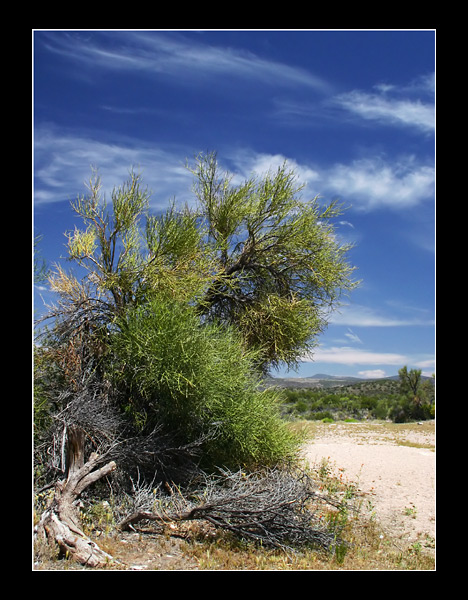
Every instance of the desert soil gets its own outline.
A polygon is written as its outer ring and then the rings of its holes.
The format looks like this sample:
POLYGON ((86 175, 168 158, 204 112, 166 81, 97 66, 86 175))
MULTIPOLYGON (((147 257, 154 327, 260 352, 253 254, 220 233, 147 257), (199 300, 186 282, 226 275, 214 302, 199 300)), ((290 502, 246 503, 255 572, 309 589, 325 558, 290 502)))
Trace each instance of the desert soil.
POLYGON ((358 480, 367 509, 373 511, 386 536, 403 547, 419 542, 425 548, 435 548, 435 423, 431 421, 420 424, 372 424, 352 423, 334 424, 322 423, 315 425, 314 438, 303 447, 304 456, 311 464, 320 464, 325 459, 338 475, 342 474, 352 481, 358 480))
MULTIPOLYGON (((435 553, 435 422, 408 425, 359 423, 311 423, 312 436, 303 449, 304 458, 311 464, 320 465, 324 458, 334 473, 358 484, 363 500, 363 510, 372 511, 386 539, 402 550, 418 542, 426 552, 435 553)), ((199 569, 198 561, 185 553, 183 540, 156 535, 124 533, 107 540, 96 539, 103 548, 125 564, 125 569, 140 570, 169 569, 184 570, 199 569)), ((36 565, 35 569, 62 569, 58 560, 36 565)), ((85 569, 71 563, 66 569, 85 569)))

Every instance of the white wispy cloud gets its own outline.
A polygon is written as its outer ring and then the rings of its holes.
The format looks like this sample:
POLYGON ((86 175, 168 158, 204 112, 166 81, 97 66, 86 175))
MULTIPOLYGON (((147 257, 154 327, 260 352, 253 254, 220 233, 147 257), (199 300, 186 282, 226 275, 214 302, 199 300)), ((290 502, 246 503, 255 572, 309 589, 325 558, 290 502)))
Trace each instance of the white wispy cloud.
POLYGON ((294 170, 298 180, 298 183, 307 185, 311 191, 314 183, 320 181, 320 173, 316 168, 299 162, 293 158, 279 153, 275 154, 264 153, 260 153, 248 148, 236 148, 225 153, 227 161, 231 165, 230 168, 234 173, 234 182, 240 182, 252 176, 261 176, 271 170, 275 170, 286 162, 289 169, 294 170))
POLYGON ((307 185, 307 193, 328 199, 339 197, 341 201, 351 203, 356 210, 370 211, 382 208, 396 210, 417 206, 422 202, 434 198, 435 168, 433 164, 423 163, 412 155, 389 159, 384 157, 360 158, 347 163, 336 163, 328 165, 307 164, 301 163, 290 157, 280 154, 255 153, 251 150, 234 151, 230 157, 236 171, 245 178, 252 173, 258 174, 287 161, 288 165, 296 171, 299 181, 307 185))
POLYGON ((382 352, 369 349, 356 348, 349 346, 331 346, 329 347, 319 347, 312 352, 302 357, 301 361, 305 363, 310 363, 323 364, 322 368, 326 369, 328 365, 342 365, 347 367, 360 366, 365 368, 357 372, 359 376, 367 378, 379 378, 388 376, 388 372, 394 372, 406 364, 409 368, 414 368, 421 369, 424 376, 431 376, 435 369, 435 361, 433 356, 429 358, 429 355, 414 355, 395 352, 382 352))
POLYGON ((303 362, 329 363, 333 364, 354 365, 403 365, 409 363, 407 355, 396 353, 375 352, 370 350, 359 349, 345 346, 341 347, 319 348, 309 355, 302 357, 303 362))
MULTIPOLYGON (((91 164, 99 169, 104 182, 109 181, 110 188, 124 180, 131 166, 142 170, 145 182, 154 193, 154 201, 162 204, 174 196, 182 201, 193 201, 191 190, 192 176, 184 167, 185 160, 193 157, 200 149, 184 147, 149 145, 137 140, 123 139, 118 142, 99 140, 92 134, 65 132, 51 126, 38 126, 35 132, 35 167, 36 191, 35 200, 38 204, 62 201, 75 197, 83 188, 83 182, 89 179, 91 164)), ((321 196, 326 201, 338 197, 342 202, 351 204, 355 210, 371 211, 382 208, 396 210, 412 207, 434 197, 434 166, 420 163, 415 157, 403 157, 392 161, 377 157, 352 161, 348 164, 339 163, 328 165, 306 164, 282 154, 258 153, 251 149, 227 148, 218 157, 222 167, 226 164, 228 169, 234 173, 234 183, 239 183, 253 174, 260 175, 286 162, 290 168, 295 170, 299 183, 306 184, 305 197, 321 196)), ((350 225, 347 220, 343 225, 350 225)))
POLYGON ((366 370, 360 371, 359 370, 358 375, 364 378, 370 379, 374 379, 383 378, 387 375, 385 371, 381 369, 372 369, 370 370, 366 370))
POLYGON ((78 194, 86 193, 84 182, 89 180, 93 167, 97 168, 102 179, 103 191, 109 194, 113 187, 122 183, 128 176, 130 168, 141 173, 144 183, 152 193, 152 207, 156 209, 167 207, 169 201, 174 197, 181 202, 193 202, 193 195, 191 191, 192 176, 184 166, 186 158, 191 155, 189 149, 149 147, 140 143, 118 143, 101 141, 89 136, 60 131, 52 127, 38 127, 35 132, 34 141, 35 201, 36 205, 74 200, 78 194))
POLYGON ((397 85, 389 83, 377 83, 371 91, 355 89, 337 94, 330 93, 327 97, 306 100, 289 97, 278 97, 273 100, 272 118, 288 125, 320 127, 330 121, 360 126, 368 122, 385 126, 397 127, 417 133, 430 134, 435 131, 435 77, 432 73, 419 77, 405 85, 397 85))
POLYGON ((382 207, 394 209, 413 207, 425 200, 434 197, 435 169, 433 165, 422 163, 413 156, 407 156, 391 161, 376 157, 355 160, 348 164, 339 163, 332 166, 324 172, 322 181, 325 190, 352 201, 354 207, 364 210, 371 210, 382 207))
POLYGON ((366 120, 376 121, 385 124, 415 128, 424 132, 432 132, 435 128, 435 112, 434 105, 422 101, 418 99, 407 99, 391 98, 381 94, 374 94, 354 90, 337 96, 332 100, 338 106, 366 120))
POLYGON ((412 316, 391 315, 385 314, 374 308, 356 304, 351 305, 344 305, 330 315, 330 324, 351 327, 398 327, 421 326, 433 326, 435 321, 425 313, 424 317, 411 315, 412 316))
POLYGON ((353 343, 357 343, 362 344, 362 341, 357 334, 355 334, 352 330, 348 328, 348 332, 344 334, 345 336, 348 340, 349 341, 353 343))
POLYGON ((225 46, 205 43, 201 38, 188 37, 179 32, 143 31, 107 31, 97 35, 86 32, 48 32, 40 38, 43 44, 52 52, 60 53, 71 59, 95 69, 99 67, 109 70, 128 70, 143 72, 151 76, 166 75, 178 78, 178 83, 185 85, 189 84, 206 83, 206 78, 223 76, 247 79, 269 85, 298 86, 324 92, 330 89, 328 82, 304 69, 262 57, 249 51, 225 46))
POLYGON ((426 369, 426 373, 427 371, 431 375, 435 368, 435 359, 433 358, 428 358, 430 359, 425 359, 417 361, 415 364, 415 366, 422 369, 426 369))
POLYGON ((435 361, 433 356, 428 358, 429 355, 414 355, 395 352, 382 352, 369 349, 356 348, 349 346, 332 346, 328 347, 320 347, 306 355, 301 357, 301 362, 308 363, 322 364, 322 368, 326 369, 328 365, 342 365, 347 367, 358 366, 364 367, 358 373, 361 377, 372 378, 388 377, 388 372, 395 373, 396 369, 406 365, 410 368, 422 369, 422 375, 431 376, 435 369, 435 361))

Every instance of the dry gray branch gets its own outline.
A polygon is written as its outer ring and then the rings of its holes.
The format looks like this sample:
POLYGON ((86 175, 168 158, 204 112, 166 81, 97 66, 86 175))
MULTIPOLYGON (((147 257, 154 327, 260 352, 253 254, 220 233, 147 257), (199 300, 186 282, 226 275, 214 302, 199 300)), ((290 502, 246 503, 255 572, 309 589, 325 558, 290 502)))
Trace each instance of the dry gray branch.
POLYGON ((143 521, 149 521, 162 523, 191 520, 205 520, 217 528, 230 531, 239 538, 251 539, 270 547, 292 550, 307 546, 333 551, 337 545, 343 545, 338 525, 325 527, 319 517, 319 509, 326 500, 315 493, 315 485, 307 473, 295 471, 285 468, 276 468, 247 474, 241 470, 234 472, 223 470, 217 478, 207 478, 203 488, 184 494, 176 487, 169 496, 162 496, 159 489, 151 490, 152 500, 139 491, 139 505, 134 505, 134 511, 123 519, 119 526, 123 531, 143 521))

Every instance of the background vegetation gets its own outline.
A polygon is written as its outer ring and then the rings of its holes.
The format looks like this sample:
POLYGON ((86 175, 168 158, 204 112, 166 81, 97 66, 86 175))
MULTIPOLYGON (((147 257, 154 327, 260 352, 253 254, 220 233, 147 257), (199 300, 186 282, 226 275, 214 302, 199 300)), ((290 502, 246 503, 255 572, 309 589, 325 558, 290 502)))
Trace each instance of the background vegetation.
POLYGON ((282 392, 285 402, 283 408, 283 415, 288 418, 337 421, 342 420, 390 420, 397 423, 433 419, 435 415, 435 391, 434 378, 421 380, 421 370, 412 370, 408 371, 406 366, 399 371, 400 376, 399 380, 383 379, 372 381, 355 383, 350 385, 331 387, 322 390, 313 388, 305 389, 284 388, 282 392), (411 377, 412 389, 408 384, 408 377, 411 377))

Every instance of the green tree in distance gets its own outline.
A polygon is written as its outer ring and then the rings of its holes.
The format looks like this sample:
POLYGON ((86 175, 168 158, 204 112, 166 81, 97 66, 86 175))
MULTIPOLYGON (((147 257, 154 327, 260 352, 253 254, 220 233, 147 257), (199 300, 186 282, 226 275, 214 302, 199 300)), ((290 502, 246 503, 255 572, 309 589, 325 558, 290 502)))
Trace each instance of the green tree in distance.
POLYGON ((400 390, 403 397, 403 401, 400 407, 395 410, 396 417, 401 420, 416 419, 426 419, 435 417, 434 396, 434 381, 428 380, 423 382, 420 369, 408 369, 406 365, 398 371, 400 379, 400 390))
POLYGON ((398 371, 400 379, 400 388, 403 394, 410 394, 413 398, 415 402, 419 401, 419 393, 421 382, 421 370, 415 369, 411 369, 409 372, 406 365, 398 371))

